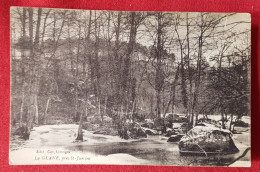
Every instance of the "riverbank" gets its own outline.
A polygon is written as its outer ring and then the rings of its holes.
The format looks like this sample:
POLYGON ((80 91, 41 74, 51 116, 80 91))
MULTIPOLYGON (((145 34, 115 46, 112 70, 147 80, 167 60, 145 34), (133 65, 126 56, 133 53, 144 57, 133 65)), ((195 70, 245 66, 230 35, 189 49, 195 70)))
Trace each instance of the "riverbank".
MULTIPOLYGON (((178 143, 171 143, 167 142, 167 138, 159 135, 155 136, 148 136, 148 138, 129 140, 122 139, 118 136, 113 136, 98 134, 94 134, 91 132, 84 130, 84 142, 79 142, 75 141, 78 125, 72 124, 63 124, 59 125, 46 125, 34 127, 29 140, 23 141, 11 140, 9 158, 10 156, 10 164, 22 165, 27 164, 117 164, 148 165, 167 165, 190 166, 206 166, 221 165, 222 160, 231 161, 243 153, 242 152, 248 145, 244 144, 248 142, 247 137, 243 134, 233 136, 236 145, 241 151, 236 154, 225 156, 214 156, 206 158, 204 157, 188 156, 184 157, 179 155, 178 143)), ((239 161, 248 162, 248 155, 239 161)))

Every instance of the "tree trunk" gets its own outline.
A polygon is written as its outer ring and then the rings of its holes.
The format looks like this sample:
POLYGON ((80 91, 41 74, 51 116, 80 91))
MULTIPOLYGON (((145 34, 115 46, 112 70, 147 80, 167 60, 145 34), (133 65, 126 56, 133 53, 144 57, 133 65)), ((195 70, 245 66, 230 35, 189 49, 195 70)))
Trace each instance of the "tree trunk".
POLYGON ((93 64, 95 76, 94 82, 95 80, 95 87, 96 89, 95 96, 99 98, 98 99, 102 98, 99 96, 101 96, 100 81, 101 76, 100 71, 99 52, 99 41, 100 27, 97 21, 96 11, 95 12, 94 32, 95 36, 94 49, 94 62, 93 64))
MULTIPOLYGON (((74 95, 75 100, 74 105, 75 109, 74 114, 75 121, 78 121, 78 109, 79 103, 78 105, 79 101, 78 103, 79 96, 78 98, 79 91, 78 86, 79 68, 79 60, 80 44, 80 40, 81 28, 79 24, 78 37, 77 47, 76 62, 76 69, 74 79, 74 90, 75 88, 74 95)), ((80 118, 82 118, 82 114, 81 112, 80 118)))
POLYGON ((99 105, 98 103, 99 107, 98 105, 99 110, 99 114, 101 118, 101 125, 103 125, 103 119, 104 121, 103 117, 103 113, 101 111, 101 100, 99 98, 98 101, 99 105))
POLYGON ((21 101, 20 114, 19 127, 22 127, 22 123, 23 121, 22 120, 23 118, 24 104, 25 92, 24 87, 25 87, 23 83, 22 86, 22 96, 21 101))
POLYGON ((126 99, 130 95, 126 94, 128 93, 128 84, 129 86, 131 82, 128 81, 131 81, 130 71, 131 67, 131 57, 134 47, 136 38, 137 30, 136 18, 135 20, 136 13, 135 12, 131 12, 130 17, 131 17, 130 26, 129 41, 128 41, 126 57, 124 61, 124 67, 123 72, 124 76, 122 78, 122 84, 123 90, 122 88, 123 94, 123 103, 126 103, 127 105, 126 99))
MULTIPOLYGON (((190 33, 189 25, 190 27, 189 19, 189 15, 190 14, 186 13, 186 25, 187 25, 186 29, 187 39, 186 38, 187 44, 187 62, 188 72, 189 88, 189 94, 192 95, 193 88, 192 83, 192 73, 190 63, 190 41, 189 37, 190 33)), ((192 103, 193 105, 192 101, 192 97, 189 97, 189 101, 187 113, 189 114, 191 113, 192 103)))
POLYGON ((195 121, 195 126, 198 122, 198 119, 199 113, 196 113, 196 114, 195 118, 196 116, 195 121))
POLYGON ((156 100, 157 98, 156 105, 156 115, 159 119, 160 117, 160 113, 161 113, 160 109, 161 101, 160 96, 160 92, 158 91, 156 91, 156 100))
POLYGON ((26 128, 26 132, 24 134, 23 138, 26 140, 28 140, 30 135, 30 131, 31 131, 33 124, 32 126, 33 122, 33 117, 35 113, 35 107, 34 105, 30 105, 28 109, 27 123, 26 128))
POLYGON ((80 119, 78 130, 78 134, 76 140, 84 141, 83 140, 83 133, 82 129, 83 119, 83 112, 82 114, 81 112, 80 119))
POLYGON ((131 112, 131 119, 133 123, 134 121, 134 115, 136 104, 136 99, 134 99, 131 112))
POLYGON ((45 35, 46 25, 49 14, 51 10, 49 10, 46 14, 44 19, 43 28, 41 42, 40 53, 42 49, 42 47, 44 44, 44 39, 45 35))
MULTIPOLYGON (((203 17, 201 16, 200 34, 199 36, 198 45, 198 46, 197 65, 196 63, 197 67, 196 69, 197 75, 195 82, 195 86, 194 90, 195 90, 193 94, 192 107, 192 122, 193 124, 194 111, 195 113, 198 103, 198 98, 200 90, 201 74, 201 67, 202 57, 203 39, 202 41, 204 31, 203 30, 204 25, 203 24, 203 17)), ((197 124, 198 120, 198 113, 200 112, 196 112, 195 125, 197 124)))
POLYGON ((46 119, 45 120, 46 116, 47 118, 49 105, 51 98, 50 96, 47 100, 45 108, 44 114, 42 118, 42 124, 44 124, 46 119))
POLYGON ((229 130, 232 131, 232 127, 233 119, 233 114, 231 114, 230 119, 230 123, 229 130))
MULTIPOLYGON (((22 127, 24 107, 25 91, 25 68, 23 63, 22 65, 22 94, 21 101, 20 114, 19 127, 22 127)), ((26 35, 26 10, 27 9, 23 8, 22 26, 22 36, 25 37, 26 35)), ((22 55, 22 60, 24 60, 24 50, 22 50, 21 57, 22 55)))
POLYGON ((32 62, 31 65, 31 77, 30 88, 29 103, 27 120, 26 131, 24 138, 25 139, 29 139, 30 131, 33 125, 35 115, 36 111, 35 93, 36 89, 35 91, 36 75, 35 77, 36 66, 34 56, 33 36, 33 10, 34 9, 31 8, 27 9, 29 14, 29 29, 30 47, 30 57, 32 62))
POLYGON ((157 20, 158 24, 157 33, 157 37, 156 54, 155 52, 156 58, 156 68, 155 81, 156 99, 157 99, 156 104, 156 110, 157 114, 156 114, 158 118, 160 118, 161 110, 160 108, 161 104, 161 91, 163 84, 164 80, 162 72, 162 61, 161 63, 163 47, 162 44, 163 44, 162 35, 162 14, 161 12, 157 14, 157 20))
POLYGON ((85 101, 85 120, 88 121, 87 116, 88 118, 88 112, 87 101, 85 101))
POLYGON ((95 66, 94 62, 95 62, 92 57, 92 54, 90 46, 91 45, 90 42, 90 37, 92 25, 92 11, 89 11, 89 17, 88 30, 87 34, 85 38, 86 42, 85 47, 85 51, 86 55, 88 58, 88 64, 90 69, 90 73, 91 85, 93 89, 95 95, 97 95, 97 89, 95 81, 95 66), (89 45, 89 47, 86 46, 89 45))
POLYGON ((38 101, 37 97, 39 96, 35 95, 34 96, 34 101, 35 111, 35 115, 34 122, 35 124, 39 124, 39 120, 38 107, 38 103, 37 99, 38 101))
POLYGON ((36 27, 35 39, 34 44, 34 46, 37 50, 38 48, 39 42, 39 38, 40 32, 39 34, 40 30, 41 18, 42 12, 42 8, 38 8, 38 17, 36 27))
POLYGON ((121 79, 121 73, 122 59, 123 58, 119 57, 119 50, 120 46, 119 45, 120 41, 119 38, 120 34, 121 20, 122 12, 118 12, 117 19, 117 25, 115 27, 115 40, 114 57, 114 61, 115 59, 113 73, 115 80, 115 86, 113 91, 113 95, 114 95, 118 98, 114 100, 117 105, 119 106, 122 102, 122 94, 120 93, 122 84, 121 79))
POLYGON ((168 102, 164 112, 164 117, 165 117, 167 112, 168 112, 170 106, 173 99, 170 99, 168 102))
POLYGON ((166 114, 169 108, 170 104, 172 105, 172 113, 174 113, 175 99, 176 89, 179 73, 179 66, 178 66, 176 71, 174 80, 171 86, 171 97, 169 102, 168 103, 167 107, 165 111, 165 115, 166 114))
POLYGON ((108 97, 106 95, 105 100, 105 102, 104 113, 107 117, 108 116, 107 113, 107 101, 108 97))
POLYGON ((28 8, 29 18, 29 31, 30 45, 32 47, 29 47, 33 49, 33 8, 28 8))
POLYGON ((226 129, 225 124, 225 120, 223 111, 221 111, 221 115, 222 127, 224 129, 226 129))

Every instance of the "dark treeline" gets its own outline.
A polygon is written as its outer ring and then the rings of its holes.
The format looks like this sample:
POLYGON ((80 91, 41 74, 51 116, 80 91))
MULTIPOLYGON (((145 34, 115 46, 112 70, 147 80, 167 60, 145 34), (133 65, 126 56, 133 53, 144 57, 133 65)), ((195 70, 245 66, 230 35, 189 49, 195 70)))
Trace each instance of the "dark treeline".
POLYGON ((91 11, 73 10, 61 10, 34 8, 11 8, 11 80, 11 117, 13 125, 25 126, 29 137, 31 126, 44 124, 56 117, 71 122, 79 122, 78 140, 83 140, 82 125, 91 116, 99 116, 102 124, 105 117, 109 117, 122 123, 128 120, 133 121, 142 120, 146 118, 154 119, 163 118, 168 113, 178 113, 185 114, 188 120, 188 129, 197 123, 199 114, 207 115, 216 114, 222 115, 223 128, 228 117, 232 121, 234 116, 249 115, 249 100, 250 90, 249 86, 250 66, 250 30, 246 21, 239 21, 235 14, 199 13, 138 12, 91 11))

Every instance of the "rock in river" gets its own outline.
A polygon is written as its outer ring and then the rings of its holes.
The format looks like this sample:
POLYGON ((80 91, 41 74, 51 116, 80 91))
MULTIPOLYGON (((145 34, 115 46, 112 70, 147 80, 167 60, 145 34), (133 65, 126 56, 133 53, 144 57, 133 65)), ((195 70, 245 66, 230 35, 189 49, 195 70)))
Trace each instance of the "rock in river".
POLYGON ((166 141, 169 142, 176 142, 180 141, 180 139, 185 135, 180 134, 178 135, 174 135, 170 136, 168 140, 166 141))
POLYGON ((186 135, 182 137, 179 143, 179 148, 181 156, 182 155, 190 155, 195 154, 199 155, 216 154, 227 154, 236 153, 240 150, 236 147, 231 137, 231 132, 228 130, 221 129, 216 127, 200 126, 196 126, 189 131, 188 131, 186 135))

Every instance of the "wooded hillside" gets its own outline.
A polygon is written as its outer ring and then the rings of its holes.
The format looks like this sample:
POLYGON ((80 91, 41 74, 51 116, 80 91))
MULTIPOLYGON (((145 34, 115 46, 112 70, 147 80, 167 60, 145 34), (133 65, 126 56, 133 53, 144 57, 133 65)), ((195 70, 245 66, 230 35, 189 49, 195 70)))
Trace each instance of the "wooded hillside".
POLYGON ((11 12, 11 121, 13 125, 26 126, 28 135, 33 125, 39 125, 51 123, 58 120, 64 123, 79 123, 79 131, 77 139, 82 140, 82 125, 91 116, 99 117, 102 125, 104 118, 108 117, 123 124, 127 121, 141 121, 145 119, 159 119, 170 113, 184 114, 188 120, 188 129, 197 123, 199 114, 209 115, 216 114, 222 115, 223 127, 228 115, 232 123, 233 116, 249 115, 250 101, 250 21, 245 20, 238 14, 212 13, 140 12, 93 11, 34 8, 24 8, 12 7, 11 12))

